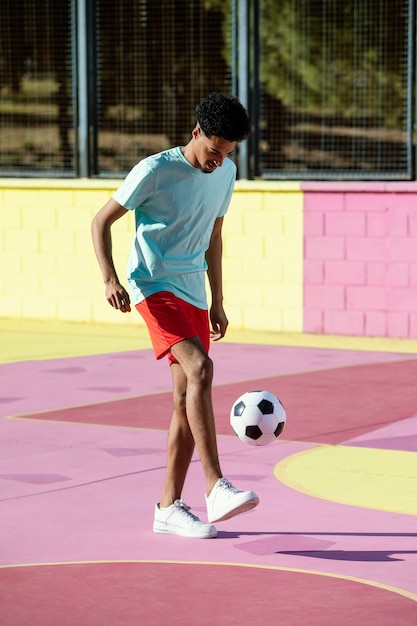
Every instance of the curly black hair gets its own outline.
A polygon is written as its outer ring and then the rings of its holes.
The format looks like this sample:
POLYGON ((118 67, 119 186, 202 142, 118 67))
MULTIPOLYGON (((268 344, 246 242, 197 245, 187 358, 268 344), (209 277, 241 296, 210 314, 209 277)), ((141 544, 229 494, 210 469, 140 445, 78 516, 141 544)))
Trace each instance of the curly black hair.
POLYGON ((247 138, 250 132, 250 119, 247 111, 236 97, 213 92, 201 101, 196 108, 196 113, 197 121, 201 129, 209 139, 213 135, 231 142, 235 141, 239 142, 247 138))

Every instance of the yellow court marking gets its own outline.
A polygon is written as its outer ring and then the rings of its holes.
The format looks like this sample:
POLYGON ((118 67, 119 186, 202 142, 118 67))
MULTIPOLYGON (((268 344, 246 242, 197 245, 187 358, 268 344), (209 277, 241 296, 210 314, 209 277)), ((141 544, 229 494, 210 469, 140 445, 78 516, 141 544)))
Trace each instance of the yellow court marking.
POLYGON ((279 481, 296 490, 315 497, 349 505, 410 515, 417 515, 417 454, 412 452, 385 450, 357 447, 324 445, 292 455, 279 462, 274 469, 274 475, 279 481))
POLYGON ((283 332, 244 330, 229 328, 225 340, 231 343, 241 343, 256 344, 325 349, 397 353, 408 354, 417 354, 417 340, 411 339, 380 337, 329 335, 311 334, 299 332, 283 332))
POLYGON ((0 363, 84 356, 148 349, 152 348, 146 327, 140 323, 140 319, 137 315, 138 323, 128 325, 57 322, 45 320, 22 320, 0 319, 0 363))
MULTIPOLYGON (((65 322, 50 320, 41 320, 13 318, 0 318, 0 363, 91 355, 151 348, 147 329, 138 316, 127 324, 65 322)), ((417 340, 387 338, 339 336, 247 330, 229 328, 223 342, 247 344, 367 351, 417 354, 417 340)))
POLYGON ((403 589, 375 581, 361 578, 353 576, 307 569, 268 565, 233 562, 200 561, 150 559, 122 559, 120 560, 96 560, 35 563, 11 564, 0 565, 0 570, 4 569, 42 567, 55 566, 78 565, 125 564, 169 564, 192 565, 217 566, 250 568, 289 572, 320 576, 355 582, 377 588, 397 594, 417 602, 417 594, 403 589))

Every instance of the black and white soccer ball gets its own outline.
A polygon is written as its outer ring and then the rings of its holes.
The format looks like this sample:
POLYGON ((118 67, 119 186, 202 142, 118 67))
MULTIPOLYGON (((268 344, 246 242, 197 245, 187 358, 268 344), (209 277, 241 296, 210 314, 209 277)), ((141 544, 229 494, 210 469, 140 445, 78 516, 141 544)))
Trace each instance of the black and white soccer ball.
POLYGON ((242 442, 256 446, 261 446, 269 444, 275 441, 281 434, 284 428, 286 421, 286 412, 281 402, 273 393, 266 391, 259 390, 247 392, 239 397, 233 404, 230 415, 230 422, 233 430, 242 442))

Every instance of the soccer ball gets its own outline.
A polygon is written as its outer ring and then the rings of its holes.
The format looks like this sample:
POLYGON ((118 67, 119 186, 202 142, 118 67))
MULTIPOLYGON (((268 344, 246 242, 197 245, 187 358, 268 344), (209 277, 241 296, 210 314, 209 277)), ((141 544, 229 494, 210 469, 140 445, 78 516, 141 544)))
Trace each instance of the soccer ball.
POLYGON ((280 400, 273 394, 267 391, 250 391, 240 396, 235 402, 232 407, 230 415, 230 421, 232 428, 241 441, 248 444, 256 446, 262 446, 272 443, 282 432, 284 428, 286 420, 286 412, 280 400))

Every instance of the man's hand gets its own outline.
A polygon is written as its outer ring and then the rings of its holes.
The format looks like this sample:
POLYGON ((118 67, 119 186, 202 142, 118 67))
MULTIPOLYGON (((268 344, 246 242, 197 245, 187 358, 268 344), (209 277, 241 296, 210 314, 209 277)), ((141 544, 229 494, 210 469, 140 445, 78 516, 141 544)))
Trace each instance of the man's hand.
POLYGON ((128 293, 123 286, 118 283, 108 282, 110 283, 106 283, 106 298, 110 305, 124 313, 131 311, 130 302, 130 298, 128 293))
POLYGON ((228 325, 228 320, 224 311, 223 307, 220 305, 216 306, 212 305, 210 312, 210 320, 212 328, 210 332, 210 337, 212 341, 217 341, 221 339, 225 335, 228 325))

